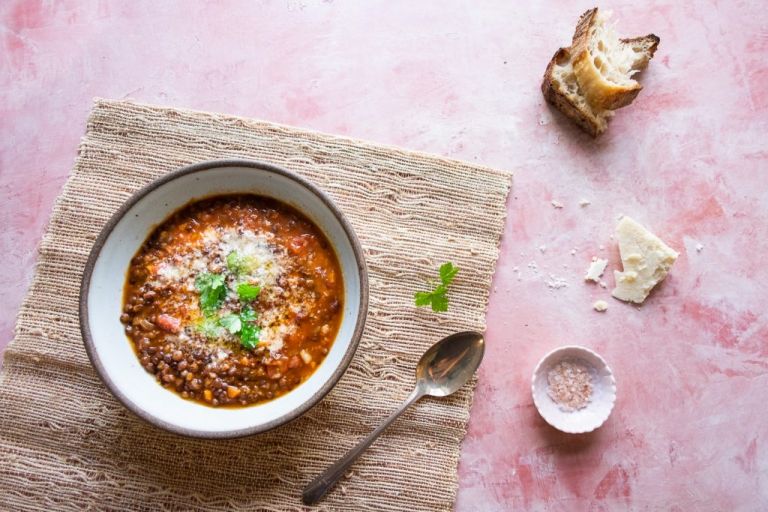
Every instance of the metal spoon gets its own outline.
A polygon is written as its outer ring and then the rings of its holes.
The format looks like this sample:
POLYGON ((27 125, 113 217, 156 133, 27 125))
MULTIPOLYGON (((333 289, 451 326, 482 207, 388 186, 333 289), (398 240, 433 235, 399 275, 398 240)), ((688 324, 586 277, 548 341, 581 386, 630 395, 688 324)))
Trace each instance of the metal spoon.
POLYGON ((405 402, 380 425, 357 445, 312 481, 304 490, 302 496, 303 502, 308 505, 313 504, 320 500, 339 479, 359 456, 372 444, 385 429, 411 405, 426 395, 437 397, 445 397, 460 389, 471 377, 479 366, 484 354, 484 339, 481 333, 469 331, 450 335, 429 348, 421 358, 416 369, 416 386, 405 402))

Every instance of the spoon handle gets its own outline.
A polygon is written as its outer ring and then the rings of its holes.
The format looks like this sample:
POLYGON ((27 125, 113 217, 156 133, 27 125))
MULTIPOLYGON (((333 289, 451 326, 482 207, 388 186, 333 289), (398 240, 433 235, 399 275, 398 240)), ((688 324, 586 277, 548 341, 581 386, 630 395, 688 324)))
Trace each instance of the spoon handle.
POLYGON ((312 481, 304 490, 302 496, 303 502, 308 505, 313 504, 320 500, 364 451, 378 438, 380 434, 412 404, 425 395, 417 386, 401 406, 373 431, 312 481))

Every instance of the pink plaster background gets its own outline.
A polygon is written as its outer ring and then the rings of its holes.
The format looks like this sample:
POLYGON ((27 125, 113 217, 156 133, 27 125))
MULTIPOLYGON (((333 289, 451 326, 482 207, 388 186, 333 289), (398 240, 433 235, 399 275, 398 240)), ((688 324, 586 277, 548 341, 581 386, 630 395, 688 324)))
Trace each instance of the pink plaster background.
POLYGON ((35 252, 54 200, 70 171, 93 96, 124 98, 266 119, 430 152, 516 171, 506 230, 488 317, 488 348, 462 456, 457 511, 548 510, 768 510, 768 256, 768 9, 763 1, 610 1, 624 35, 659 34, 662 46, 641 80, 645 88, 633 105, 619 112, 606 135, 595 143, 544 104, 539 89, 540 77, 555 48, 568 42, 578 15, 593 4, 585 2, 407 1, 127 2, 4 0, 0 10, 0 349, 11 339, 15 314, 34 270, 35 252), (617 407, 605 427, 590 435, 575 437, 557 433, 536 416, 529 394, 530 371, 544 352, 567 342, 596 347, 614 368, 620 389, 617 407), (682 254, 665 284, 639 309, 610 299, 609 291, 582 283, 582 276, 592 255, 607 255, 614 270, 619 256, 610 235, 622 212, 646 224, 682 254), (607 298, 611 308, 602 315, 590 309, 596 298, 607 298), (564 203, 564 209, 553 209, 551 199, 564 203), (550 288, 558 277, 568 286, 550 288))

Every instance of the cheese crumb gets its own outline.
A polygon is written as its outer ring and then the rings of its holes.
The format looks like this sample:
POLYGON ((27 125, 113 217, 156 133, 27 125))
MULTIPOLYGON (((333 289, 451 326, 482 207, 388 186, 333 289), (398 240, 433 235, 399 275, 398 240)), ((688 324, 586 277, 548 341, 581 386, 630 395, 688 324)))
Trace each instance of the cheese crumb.
POLYGON ((573 257, 575 255, 577 251, 576 250, 575 248, 571 250, 570 253, 573 257))
POLYGON ((698 243, 695 248, 697 252, 701 252, 704 248, 704 246, 700 243, 698 243))
POLYGON ((582 199, 578 202, 581 207, 585 207, 591 204, 591 201, 590 201, 586 199, 582 199))
POLYGON ((547 246, 545 245, 541 245, 540 247, 539 245, 539 250, 541 253, 545 253, 547 246))
POLYGON ((593 257, 592 261, 588 269, 584 278, 586 280, 590 280, 596 283, 600 282, 600 278, 603 274, 608 263, 608 260, 599 258, 593 257))
POLYGON ((551 289, 558 289, 563 288, 568 286, 567 281, 561 277, 556 276, 552 274, 549 274, 549 279, 547 282, 547 286, 551 289))
POLYGON ((602 300, 597 300, 593 305, 594 310, 600 312, 605 312, 608 308, 608 304, 606 301, 602 300))
POLYGON ((662 240, 631 218, 624 216, 617 226, 616 231, 624 272, 614 271, 616 286, 612 294, 615 298, 636 303, 642 303, 654 287, 665 278, 671 267, 678 257, 678 253, 665 244, 662 240))
POLYGON ((553 199, 551 202, 552 206, 557 209, 559 209, 563 208, 564 205, 560 202, 556 200, 553 199))

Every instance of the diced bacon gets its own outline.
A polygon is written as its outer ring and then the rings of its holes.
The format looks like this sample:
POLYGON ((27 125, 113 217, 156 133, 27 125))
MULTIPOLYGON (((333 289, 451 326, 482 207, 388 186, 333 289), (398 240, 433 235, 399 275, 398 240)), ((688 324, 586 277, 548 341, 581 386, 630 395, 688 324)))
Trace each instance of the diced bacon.
POLYGON ((180 320, 170 315, 165 314, 161 314, 156 317, 155 325, 161 329, 174 334, 180 332, 181 322, 180 320))

